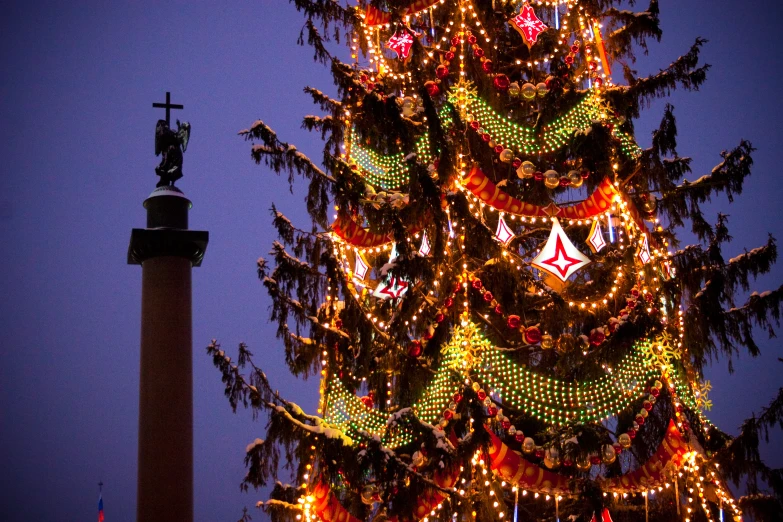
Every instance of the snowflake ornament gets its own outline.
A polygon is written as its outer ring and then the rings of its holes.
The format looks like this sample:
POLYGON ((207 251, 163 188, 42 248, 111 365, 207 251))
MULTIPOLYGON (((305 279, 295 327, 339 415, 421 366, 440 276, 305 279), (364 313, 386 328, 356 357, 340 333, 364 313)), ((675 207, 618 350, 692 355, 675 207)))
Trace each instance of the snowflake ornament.
POLYGON ((570 241, 556 218, 553 218, 553 225, 548 239, 544 247, 539 254, 531 263, 535 267, 556 277, 564 282, 575 272, 584 266, 590 263, 590 260, 575 247, 570 241))
POLYGON ((360 281, 364 280, 369 270, 369 265, 362 257, 357 251, 356 253, 356 257, 354 273, 354 278, 360 281))
POLYGON ((674 347, 668 335, 663 335, 650 342, 646 342, 642 344, 642 354, 648 366, 656 369, 671 370, 671 362, 676 359, 680 359, 680 353, 678 349, 674 347))
POLYGON ((713 403, 708 397, 709 393, 712 389, 711 381, 707 380, 706 381, 702 381, 694 392, 696 406, 705 411, 711 410, 713 403))
POLYGON ((529 47, 536 43, 538 36, 549 28, 536 16, 532 7, 526 2, 522 8, 519 15, 511 19, 510 23, 521 35, 529 47))
POLYGON ((504 247, 508 247, 509 243, 513 240, 515 236, 505 222, 501 214, 498 221, 498 225, 497 229, 495 233, 495 237, 504 247))
POLYGON ((597 253, 605 247, 606 243, 603 237, 601 228, 599 224, 598 220, 595 220, 591 228, 587 241, 588 246, 593 253, 597 253))
POLYGON ((414 41, 414 36, 407 29, 403 29, 400 31, 395 31, 394 35, 389 40, 387 44, 388 47, 397 53, 398 57, 403 60, 407 59, 410 54, 410 50, 414 41))

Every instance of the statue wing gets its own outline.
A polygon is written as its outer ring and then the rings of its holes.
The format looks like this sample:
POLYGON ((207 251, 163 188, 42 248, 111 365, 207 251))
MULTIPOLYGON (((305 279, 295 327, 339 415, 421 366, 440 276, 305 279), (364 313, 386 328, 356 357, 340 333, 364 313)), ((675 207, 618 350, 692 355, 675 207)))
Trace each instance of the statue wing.
POLYGON ((188 144, 191 130, 191 126, 188 122, 184 122, 180 123, 177 119, 178 131, 177 135, 180 141, 182 147, 182 151, 185 152, 188 144))
POLYGON ((156 127, 155 136, 155 155, 158 156, 167 148, 166 143, 166 136, 169 131, 168 125, 165 120, 158 120, 156 127))

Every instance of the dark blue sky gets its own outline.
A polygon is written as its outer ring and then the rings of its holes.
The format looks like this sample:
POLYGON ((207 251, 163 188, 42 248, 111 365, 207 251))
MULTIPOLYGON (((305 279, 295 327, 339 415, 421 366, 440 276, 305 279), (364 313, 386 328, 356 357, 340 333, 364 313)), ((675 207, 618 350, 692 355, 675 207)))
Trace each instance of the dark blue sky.
MULTIPOLYGON (((299 129, 302 115, 317 112, 300 89, 309 84, 329 91, 331 83, 323 67, 312 63, 309 49, 294 46, 302 20, 284 0, 247 0, 239 2, 26 2, 5 6, 0 25, 0 235, 4 249, 0 262, 2 356, 0 372, 0 518, 9 521, 84 521, 96 516, 97 481, 103 480, 107 522, 131 522, 135 517, 140 289, 140 267, 125 265, 130 229, 145 225, 142 202, 156 184, 153 132, 161 111, 150 108, 169 89, 185 109, 174 116, 191 121, 193 132, 180 185, 193 202, 190 228, 210 230, 211 239, 204 265, 194 271, 195 520, 231 521, 261 496, 239 494, 244 447, 262 431, 248 413, 232 414, 204 348, 214 336, 229 350, 243 340, 259 355, 272 381, 288 396, 312 411, 318 383, 299 384, 288 376, 266 312, 269 302, 255 274, 255 259, 267 253, 274 238, 268 210, 273 201, 300 224, 305 224, 302 191, 289 195, 285 183, 251 163, 248 146, 235 133, 260 117, 313 158, 320 158, 320 141, 299 129)), ((752 2, 660 0, 665 41, 637 64, 641 73, 655 70, 685 52, 697 35, 710 40, 703 57, 714 66, 701 93, 677 93, 672 100, 679 123, 680 154, 694 156, 694 178, 709 171, 719 160, 718 153, 746 138, 759 148, 746 192, 728 211, 724 199, 715 200, 711 213, 729 212, 733 241, 730 256, 766 242, 767 231, 782 239, 780 159, 780 48, 778 3, 771 0, 752 2)), ((707 371, 714 384, 712 420, 733 434, 743 418, 767 403, 781 384, 778 342, 764 340, 761 358, 740 357, 734 376, 720 362, 707 371)), ((663 102, 655 103, 638 125, 639 143, 649 146, 649 133, 659 120, 663 102)), ((783 282, 783 267, 756 285, 761 291, 783 282)), ((772 465, 783 466, 783 456, 771 445, 764 450, 772 465)))

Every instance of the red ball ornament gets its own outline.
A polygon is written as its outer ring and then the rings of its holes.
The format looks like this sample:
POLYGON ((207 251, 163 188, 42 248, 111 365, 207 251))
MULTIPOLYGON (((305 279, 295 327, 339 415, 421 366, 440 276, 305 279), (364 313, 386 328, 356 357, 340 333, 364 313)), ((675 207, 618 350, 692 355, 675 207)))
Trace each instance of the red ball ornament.
POLYGON ((542 172, 538 171, 535 171, 533 175, 534 180, 538 181, 542 181, 544 178, 544 176, 542 172))
POLYGON ((482 62, 482 68, 485 73, 489 74, 492 72, 493 68, 493 64, 491 60, 487 59, 482 62))
POLYGON ((511 422, 507 420, 505 420, 501 422, 501 425, 504 430, 508 430, 511 426, 511 422))
POLYGON ((572 45, 570 49, 572 53, 574 53, 575 54, 579 52, 579 46, 577 45, 572 45))
POLYGON ((423 334, 422 336, 425 340, 429 340, 433 338, 433 332, 428 330, 428 331, 423 334))
POLYGON ((618 443, 615 443, 613 446, 614 450, 617 455, 619 455, 621 454, 623 450, 622 446, 618 443))
POLYGON ((374 404, 372 398, 368 396, 365 396, 361 398, 362 403, 368 408, 373 408, 374 404))
POLYGON ((592 465, 600 465, 602 461, 601 457, 597 455, 594 455, 590 457, 590 461, 592 465))
POLYGON ((444 64, 440 64, 436 69, 436 76, 440 79, 445 79, 449 74, 449 69, 444 64))
POLYGON ((491 302, 493 298, 493 294, 490 292, 488 291, 483 294, 483 298, 485 302, 491 302))
POLYGON ((461 402, 462 398, 463 398, 461 394, 459 393, 455 393, 452 398, 455 403, 457 403, 461 402))
POLYGON ((638 298, 640 294, 640 293, 639 289, 634 287, 635 288, 632 288, 630 293, 634 298, 638 298))
POLYGON ((429 81, 425 83, 425 87, 429 96, 431 97, 435 97, 439 95, 440 93, 440 89, 436 82, 433 81, 429 81))
POLYGON ((446 420, 450 420, 453 418, 454 414, 451 410, 447 409, 443 411, 443 416, 446 420))
POLYGON ((645 400, 643 404, 643 408, 648 412, 652 410, 653 406, 654 405, 650 402, 646 400, 645 400))
POLYGON ((443 321, 445 318, 444 314, 442 313, 438 313, 435 318, 436 322, 439 323, 443 322, 443 321))
POLYGON ((636 423, 640 425, 640 426, 644 424, 645 420, 645 419, 643 416, 639 415, 638 414, 635 418, 636 423))
POLYGON ((455 47, 459 45, 461 41, 459 36, 454 36, 451 40, 451 45, 455 47))
POLYGON ((606 337, 601 329, 594 329, 590 334, 589 339, 592 346, 597 346, 603 343, 606 337))
POLYGON ((652 395, 657 398, 658 397, 660 393, 660 389, 658 388, 653 387, 650 392, 651 394, 652 395))
POLYGON ((489 142, 491 139, 491 135, 487 133, 483 133, 481 137, 484 142, 489 142))
POLYGON ((504 149, 504 147, 500 145, 496 145, 494 149, 495 153, 500 154, 504 149))
POLYGON ((501 307, 499 304, 495 306, 494 311, 496 314, 501 315, 502 315, 503 312, 501 307))
POLYGON ((603 83, 603 79, 601 78, 595 78, 594 82, 596 87, 598 88, 602 87, 603 83))
POLYGON ((520 443, 521 443, 524 441, 525 437, 524 433, 521 431, 517 431, 514 436, 515 440, 520 443))
POLYGON ((335 328, 340 329, 342 328, 343 324, 342 320, 340 319, 336 319, 334 324, 335 328))
POLYGON ((477 396, 480 401, 484 401, 486 399, 487 395, 485 391, 484 390, 480 390, 477 392, 477 396))
POLYGON ((565 63, 569 65, 573 64, 574 60, 573 56, 572 56, 569 55, 564 58, 565 63))
POLYGON ((566 177, 561 177, 559 181, 559 183, 561 187, 565 187, 569 185, 570 183, 569 179, 566 177))
POLYGON ((451 61, 455 56, 455 54, 453 52, 449 51, 447 51, 444 56, 446 60, 451 61))
POLYGON ((413 340, 408 346, 407 352, 410 357, 417 358, 421 356, 423 352, 422 343, 417 340, 413 340))
POLYGON ((628 429, 627 433, 631 439, 634 439, 636 436, 636 430, 632 429, 628 429))
POLYGON ((504 92, 508 90, 510 83, 509 78, 504 74, 497 74, 493 80, 493 84, 496 89, 501 92, 504 92))
POLYGON ((453 298, 449 297, 444 300, 444 304, 447 308, 451 308, 449 307, 453 306, 454 302, 453 298))
POLYGON ((497 415, 498 410, 497 407, 493 406, 489 406, 487 410, 489 416, 493 417, 496 415, 497 415))
POLYGON ((516 169, 520 167, 522 163, 522 160, 518 158, 514 158, 512 162, 512 166, 516 169))
POLYGON ((470 33, 467 39, 468 43, 472 45, 477 43, 477 38, 475 35, 471 34, 470 33))
POLYGON ((562 465, 565 467, 572 467, 573 465, 573 461, 569 458, 567 458, 562 461, 562 465))
POLYGON ((480 124, 477 120, 473 120, 475 121, 470 122, 470 126, 473 130, 477 130, 480 126, 480 124))
POLYGON ((517 329, 520 325, 521 324, 521 320, 519 316, 517 315, 510 315, 507 320, 507 324, 509 328, 513 329, 517 329))
POLYGON ((537 344, 541 342, 542 336, 541 332, 538 327, 534 326, 526 329, 524 333, 524 339, 527 344, 537 344))
POLYGON ((483 57, 485 53, 484 50, 479 47, 476 47, 474 50, 474 56, 478 57, 479 58, 483 57))
POLYGON ((537 458, 541 459, 542 458, 545 456, 545 450, 542 448, 537 448, 534 453, 536 457, 537 458))
POLYGON ((480 279, 474 279, 471 284, 474 289, 479 290, 481 289, 483 285, 480 279))

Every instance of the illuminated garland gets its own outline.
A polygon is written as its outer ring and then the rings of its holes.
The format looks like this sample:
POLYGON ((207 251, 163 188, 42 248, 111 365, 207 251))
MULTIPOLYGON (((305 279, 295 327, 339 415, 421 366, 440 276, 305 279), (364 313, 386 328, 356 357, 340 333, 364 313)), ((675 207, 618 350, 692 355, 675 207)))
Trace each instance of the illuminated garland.
POLYGON ((660 375, 657 371, 648 367, 636 351, 629 353, 610 375, 590 381, 571 383, 544 376, 512 361, 503 352, 491 351, 485 355, 483 366, 477 369, 478 377, 492 392, 497 399, 538 419, 556 425, 563 425, 573 422, 599 422, 627 408, 630 403, 644 395, 646 382, 660 375))

